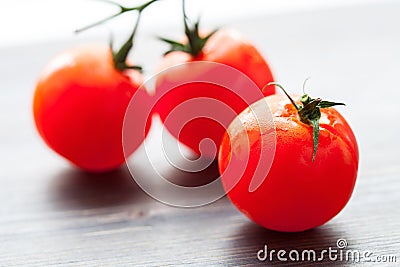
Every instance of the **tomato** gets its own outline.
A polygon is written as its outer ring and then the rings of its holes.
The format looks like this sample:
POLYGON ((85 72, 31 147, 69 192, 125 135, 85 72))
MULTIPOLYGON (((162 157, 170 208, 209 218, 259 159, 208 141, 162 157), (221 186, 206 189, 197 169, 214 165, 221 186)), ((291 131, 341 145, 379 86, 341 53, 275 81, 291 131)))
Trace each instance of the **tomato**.
POLYGON ((275 92, 273 87, 268 88, 262 93, 260 89, 269 82, 273 81, 271 70, 263 57, 258 50, 239 33, 233 30, 222 29, 217 31, 206 39, 204 46, 197 54, 188 52, 189 48, 182 47, 182 51, 173 51, 165 55, 158 66, 159 71, 165 71, 158 74, 156 83, 157 87, 156 96, 158 100, 155 109, 167 129, 181 142, 193 150, 196 154, 212 158, 217 156, 215 147, 218 148, 226 128, 236 115, 245 109, 249 104, 275 92), (220 79, 227 81, 226 85, 215 83, 215 78, 220 79), (219 107, 212 108, 216 100, 220 103, 219 107), (247 92, 233 87, 241 87, 248 88, 247 92), (202 140, 210 139, 212 142, 201 144, 202 140), (191 119, 187 116, 197 110, 191 119), (205 62, 216 64, 200 65, 205 62), (218 117, 223 118, 221 122, 215 119, 218 117), (234 68, 236 72, 231 71, 227 68, 234 68), (251 81, 255 85, 248 85, 251 81), (226 65, 225 69, 221 64, 226 65), (181 104, 182 108, 177 109, 181 104))
POLYGON ((96 172, 112 170, 120 166, 125 160, 124 153, 129 156, 141 144, 150 127, 150 123, 142 110, 149 104, 149 97, 144 89, 139 88, 143 81, 142 75, 137 70, 128 70, 120 71, 115 68, 110 47, 100 45, 85 45, 66 51, 57 56, 45 67, 39 78, 34 96, 33 110, 35 122, 40 135, 49 146, 55 151, 83 170, 96 172), (136 120, 137 128, 127 145, 122 146, 122 131, 125 112, 134 94, 136 98, 140 98, 144 107, 138 106, 136 120))
MULTIPOLYGON (((318 108, 320 113, 319 124, 319 135, 315 136, 314 126, 300 119, 299 112, 287 97, 282 95, 273 95, 259 101, 241 113, 228 128, 222 142, 218 159, 222 182, 229 198, 238 209, 259 225, 272 230, 287 232, 293 232, 307 230, 321 225, 327 222, 342 210, 350 198, 355 185, 358 167, 358 146, 354 135, 349 125, 340 113, 334 107, 324 108, 318 108), (252 184, 257 168, 262 170, 262 178, 254 188, 252 184), (258 110, 265 109, 268 104, 272 116, 256 116, 258 110), (261 160, 263 151, 269 153, 274 153, 269 161, 261 160)), ((319 102, 323 106, 331 102, 319 102)))

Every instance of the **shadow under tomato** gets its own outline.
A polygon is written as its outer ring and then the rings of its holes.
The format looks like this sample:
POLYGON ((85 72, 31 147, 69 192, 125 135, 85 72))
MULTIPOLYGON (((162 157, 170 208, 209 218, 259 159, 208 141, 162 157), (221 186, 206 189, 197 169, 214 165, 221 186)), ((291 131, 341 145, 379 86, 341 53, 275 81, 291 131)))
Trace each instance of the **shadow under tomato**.
POLYGON ((197 172, 192 172, 181 170, 177 168, 171 166, 168 170, 161 173, 162 176, 170 182, 180 186, 191 187, 197 187, 209 184, 219 178, 219 174, 217 161, 213 161, 209 166, 202 170, 197 172))
MULTIPOLYGON (((343 237, 345 234, 338 229, 333 229, 328 225, 302 232, 294 233, 285 233, 268 230, 251 222, 240 225, 232 239, 231 247, 236 248, 232 251, 243 250, 248 256, 249 252, 253 257, 245 259, 246 264, 280 265, 285 266, 328 266, 337 265, 341 266, 347 263, 344 261, 334 260, 330 260, 328 253, 330 247, 334 250, 338 249, 336 245, 337 240, 343 237), (257 254, 259 250, 264 250, 267 245, 267 254, 268 258, 263 261, 257 260, 257 254), (299 261, 294 261, 289 258, 289 251, 294 250, 299 251, 299 261), (306 253, 302 261, 302 251, 311 250, 315 251, 316 258, 313 261, 313 257, 309 258, 306 253), (277 257, 277 253, 280 249, 286 251, 285 257, 288 261, 280 261, 277 257), (271 261, 269 257, 272 250, 275 250, 271 261), (323 249, 327 251, 322 253, 323 249)), ((260 256, 265 256, 264 251, 260 256)), ((291 255, 295 258, 296 254, 291 255)), ((339 251, 337 255, 339 256, 339 251)))
POLYGON ((50 186, 49 190, 51 191, 52 201, 56 206, 68 209, 75 209, 96 208, 109 207, 132 203, 138 201, 143 201, 148 197, 137 185, 132 178, 127 168, 124 166, 117 170, 105 173, 88 173, 71 167, 63 171, 54 177, 53 182, 50 186))
MULTIPOLYGON (((86 209, 110 207, 131 204, 142 204, 145 202, 154 205, 160 204, 157 201, 149 196, 140 188, 132 177, 127 167, 124 166, 117 170, 105 173, 88 173, 72 167, 62 171, 54 177, 49 189, 51 198, 50 201, 59 208, 66 209, 86 209)), ((171 166, 159 173, 152 169, 151 165, 147 165, 141 160, 141 164, 137 164, 135 170, 137 174, 150 179, 166 179, 175 184, 187 187, 195 187, 204 185, 213 181, 219 177, 217 164, 215 161, 205 169, 199 172, 188 172, 180 170, 171 166)))

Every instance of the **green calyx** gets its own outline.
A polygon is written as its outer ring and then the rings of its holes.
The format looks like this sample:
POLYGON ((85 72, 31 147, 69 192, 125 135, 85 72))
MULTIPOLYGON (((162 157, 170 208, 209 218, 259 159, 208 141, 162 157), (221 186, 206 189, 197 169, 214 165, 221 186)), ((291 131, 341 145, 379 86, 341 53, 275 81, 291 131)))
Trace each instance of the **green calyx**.
POLYGON ((183 43, 169 39, 161 37, 159 37, 160 40, 165 42, 172 46, 170 48, 164 55, 165 55, 174 51, 179 51, 187 53, 193 56, 193 57, 197 57, 201 53, 204 46, 210 37, 218 31, 217 29, 213 31, 204 37, 201 37, 199 33, 199 25, 200 21, 199 19, 191 25, 188 18, 186 14, 185 1, 186 0, 182 0, 182 7, 184 26, 185 30, 185 34, 188 40, 188 43, 183 43))
POLYGON ((114 51, 113 48, 113 43, 112 38, 110 42, 110 47, 115 68, 120 71, 123 71, 127 69, 133 69, 137 70, 141 72, 143 67, 134 65, 135 66, 128 65, 126 62, 128 56, 133 47, 134 43, 134 39, 140 20, 141 16, 141 12, 139 12, 136 23, 134 29, 131 34, 118 51, 114 51))
MULTIPOLYGON (((344 103, 340 103, 328 101, 324 101, 320 98, 313 99, 309 95, 304 93, 300 99, 301 104, 299 105, 294 102, 294 101, 286 91, 280 84, 273 82, 267 84, 267 86, 274 85, 280 88, 285 94, 289 99, 297 111, 300 119, 300 121, 313 127, 313 144, 314 142, 313 150, 313 154, 312 161, 314 161, 316 156, 318 145, 320 127, 319 126, 319 121, 321 117, 321 113, 320 108, 326 108, 339 105, 345 105, 344 103)), ((304 91, 304 84, 303 89, 304 91)))
POLYGON ((118 12, 112 15, 94 23, 84 27, 75 31, 75 33, 79 33, 83 31, 87 30, 110 20, 123 14, 124 13, 132 11, 137 11, 138 13, 137 19, 134 28, 132 32, 128 38, 123 44, 119 50, 115 51, 113 49, 113 41, 111 38, 110 44, 110 48, 112 52, 112 56, 115 68, 120 71, 123 71, 127 69, 133 69, 137 70, 141 72, 143 67, 137 66, 132 66, 127 64, 126 61, 129 54, 133 47, 134 43, 134 38, 136 34, 139 25, 142 12, 149 6, 159 0, 151 0, 141 5, 133 7, 127 7, 115 2, 108 0, 98 0, 117 6, 120 10, 118 12))

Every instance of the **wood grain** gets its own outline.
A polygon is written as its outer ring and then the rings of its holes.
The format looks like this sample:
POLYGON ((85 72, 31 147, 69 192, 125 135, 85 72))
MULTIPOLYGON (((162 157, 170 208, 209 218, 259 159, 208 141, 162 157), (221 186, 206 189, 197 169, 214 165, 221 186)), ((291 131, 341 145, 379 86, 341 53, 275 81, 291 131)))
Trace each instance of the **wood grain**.
MULTIPOLYGON (((126 168, 103 175, 91 175, 75 170, 46 147, 35 132, 31 112, 31 102, 35 80, 41 68, 54 54, 76 43, 72 40, 0 49, 0 182, 0 266, 48 266, 52 265, 73 266, 214 266, 295 265, 304 266, 351 265, 356 263, 325 260, 321 262, 259 262, 255 254, 266 245, 273 250, 312 249, 319 251, 336 246, 337 238, 347 239, 349 248, 363 251, 370 250, 376 255, 396 255, 397 263, 381 263, 382 266, 397 266, 400 261, 400 166, 399 119, 400 35, 398 29, 400 22, 400 3, 393 1, 382 1, 376 4, 265 17, 244 21, 233 21, 228 23, 237 28, 258 45, 271 63, 277 79, 292 91, 299 90, 304 77, 311 76, 309 94, 347 102, 347 106, 340 109, 353 127, 359 141, 361 162, 356 189, 347 207, 334 219, 320 228, 301 233, 285 234, 264 230, 246 219, 224 198, 210 205, 193 209, 180 209, 161 204, 145 194, 132 180, 126 168)), ((218 176, 216 164, 198 175, 168 169, 169 176, 178 180, 205 182, 218 176)), ((162 51, 156 41, 140 45, 140 39, 137 54, 141 61, 154 58, 155 51, 162 51)), ((137 166, 150 175, 155 174, 139 164, 145 155, 142 149, 134 156, 137 166)), ((150 155, 159 158, 159 152, 155 146, 150 155)), ((156 126, 152 131, 153 137, 158 135, 156 126)), ((378 265, 364 262, 357 265, 378 265)), ((148 64, 150 69, 155 66, 153 61, 148 64)))

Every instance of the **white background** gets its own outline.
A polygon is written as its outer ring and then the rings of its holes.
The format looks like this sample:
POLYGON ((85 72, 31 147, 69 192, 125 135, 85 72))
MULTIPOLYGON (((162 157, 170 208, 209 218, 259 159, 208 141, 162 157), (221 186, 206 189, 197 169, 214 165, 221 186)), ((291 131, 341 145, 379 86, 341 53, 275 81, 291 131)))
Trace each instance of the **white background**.
MULTIPOLYGON (((0 0, 0 47, 37 42, 43 42, 73 37, 74 30, 98 20, 114 13, 118 8, 98 0, 20 0, 8 1, 0 0)), ((370 2, 378 2, 378 0, 245 0, 187 0, 188 15, 195 16, 201 15, 203 21, 209 23, 217 23, 222 22, 227 23, 231 20, 241 19, 256 16, 269 15, 302 10, 317 10, 323 8, 330 8, 338 6, 353 5, 370 2)), ((149 31, 154 31, 158 28, 181 26, 181 19, 180 0, 161 0, 144 13, 142 29, 149 31)), ((86 36, 110 35, 111 32, 117 33, 124 30, 131 29, 134 18, 132 15, 126 14, 118 19, 85 33, 86 36)), ((118 2, 130 6, 139 4, 144 1, 127 0, 118 2)))

